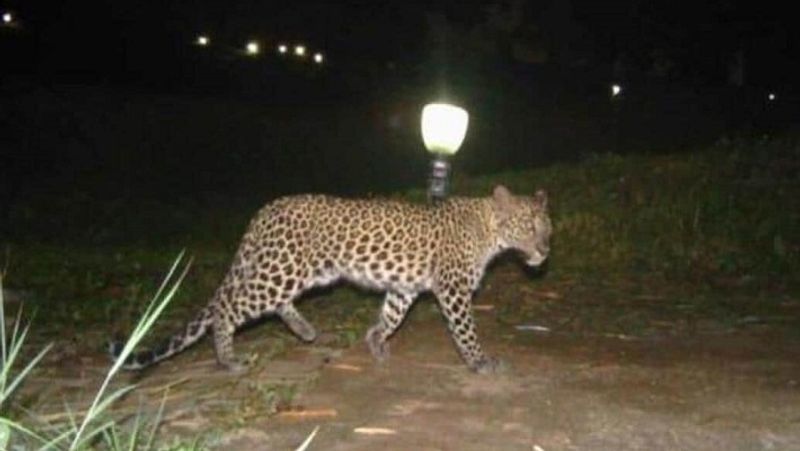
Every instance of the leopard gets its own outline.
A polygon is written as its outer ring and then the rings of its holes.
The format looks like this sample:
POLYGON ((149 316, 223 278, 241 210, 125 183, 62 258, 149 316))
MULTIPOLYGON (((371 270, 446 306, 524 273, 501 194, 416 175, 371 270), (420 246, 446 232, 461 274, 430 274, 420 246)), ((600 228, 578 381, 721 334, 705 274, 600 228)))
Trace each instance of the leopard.
MULTIPOLYGON (((388 339, 397 331, 415 300, 421 293, 432 292, 443 314, 456 349, 470 370, 482 374, 502 371, 505 361, 486 355, 478 340, 472 306, 472 299, 491 260, 509 249, 521 254, 527 266, 537 268, 549 257, 552 226, 548 211, 548 196, 544 190, 537 190, 533 196, 518 195, 499 184, 485 197, 452 197, 428 203, 379 198, 356 199, 319 194, 293 195, 277 198, 260 209, 250 222, 240 242, 229 269, 208 303, 178 332, 153 349, 131 353, 122 366, 131 370, 143 369, 183 351, 208 333, 212 334, 217 363, 234 373, 246 370, 249 363, 235 354, 233 343, 234 332, 246 325, 265 316, 278 316, 301 341, 314 342, 318 335, 316 329, 295 307, 294 303, 304 292, 342 280, 385 294, 376 322, 366 331, 365 340, 369 351, 378 362, 385 362, 390 355, 388 339)), ((112 358, 118 358, 122 348, 120 342, 111 343, 112 358)))

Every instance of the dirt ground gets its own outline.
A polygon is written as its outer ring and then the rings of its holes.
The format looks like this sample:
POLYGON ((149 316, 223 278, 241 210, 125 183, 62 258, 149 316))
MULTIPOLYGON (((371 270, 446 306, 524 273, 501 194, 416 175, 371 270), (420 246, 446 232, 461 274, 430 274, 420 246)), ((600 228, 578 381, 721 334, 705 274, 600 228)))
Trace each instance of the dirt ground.
MULTIPOLYGON (((707 308, 683 292, 658 289, 641 281, 599 283, 531 276, 507 261, 494 268, 475 300, 479 335, 486 350, 509 364, 505 373, 488 376, 471 374, 461 362, 432 299, 424 296, 391 342, 392 357, 384 365, 374 363, 361 339, 348 346, 337 345, 335 330, 322 329, 323 335, 313 346, 293 342, 280 352, 256 360, 250 373, 233 376, 216 368, 209 340, 144 374, 126 374, 118 383, 137 381, 141 387, 117 408, 119 413, 155 408, 166 399, 161 429, 164 438, 201 436, 209 448, 231 450, 294 450, 319 426, 309 450, 752 450, 800 450, 800 300, 777 294, 766 316, 761 301, 737 300, 707 308)), ((105 357, 97 353, 79 358, 79 365, 66 365, 56 353, 24 390, 40 399, 67 400, 77 406, 93 390, 106 367, 105 357)), ((282 327, 270 320, 237 336, 239 353, 262 353, 277 342, 264 334, 266 328, 282 327)), ((312 311, 324 301, 310 299, 298 305, 314 321, 312 311)), ((377 314, 379 297, 367 301, 377 314)), ((62 409, 53 404, 53 421, 62 409)))

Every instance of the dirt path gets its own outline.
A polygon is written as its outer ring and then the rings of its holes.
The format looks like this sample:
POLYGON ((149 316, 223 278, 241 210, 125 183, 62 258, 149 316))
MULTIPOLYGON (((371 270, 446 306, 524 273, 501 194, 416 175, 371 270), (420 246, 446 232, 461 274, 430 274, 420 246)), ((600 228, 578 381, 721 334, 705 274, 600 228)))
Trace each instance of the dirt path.
MULTIPOLYGON (((503 265, 490 277, 477 300, 479 333, 487 350, 511 364, 507 372, 492 376, 469 374, 458 357, 432 301, 424 298, 391 342, 392 356, 386 365, 375 365, 362 342, 346 347, 325 346, 325 340, 312 346, 293 343, 283 352, 258 360, 250 373, 233 377, 216 368, 208 342, 138 377, 142 388, 119 409, 133 411, 143 403, 154 408, 166 391, 167 406, 162 427, 165 436, 206 434, 206 442, 216 450, 293 450, 318 426, 319 430, 309 449, 330 450, 674 450, 773 450, 800 449, 800 348, 797 301, 782 299, 783 314, 766 321, 744 305, 728 305, 727 314, 688 307, 673 294, 615 287, 612 293, 565 280, 529 282, 515 266, 503 265)), ((51 368, 46 378, 39 378, 39 390, 46 385, 66 396, 86 394, 102 372, 102 357, 85 359, 83 366, 51 368), (70 382, 71 391, 51 387, 55 379, 70 382)), ((242 352, 260 352, 276 343, 263 335, 269 323, 240 334, 237 344, 242 352)), ((311 313, 314 301, 300 308, 311 313)))
POLYGON ((323 368, 314 387, 294 400, 296 405, 322 416, 297 419, 283 416, 250 424, 226 442, 229 449, 293 449, 317 424, 321 427, 312 449, 349 450, 400 449, 483 450, 498 449, 545 450, 576 449, 728 449, 800 449, 800 367, 796 348, 776 346, 775 336, 746 334, 686 341, 627 343, 611 340, 585 341, 548 339, 530 347, 492 342, 490 347, 513 363, 513 369, 501 376, 478 376, 465 372, 449 346, 448 338, 432 324, 421 324, 395 339, 395 354, 389 364, 376 368, 363 349, 353 349, 323 368), (371 435, 357 432, 358 428, 379 428, 388 433, 371 435))

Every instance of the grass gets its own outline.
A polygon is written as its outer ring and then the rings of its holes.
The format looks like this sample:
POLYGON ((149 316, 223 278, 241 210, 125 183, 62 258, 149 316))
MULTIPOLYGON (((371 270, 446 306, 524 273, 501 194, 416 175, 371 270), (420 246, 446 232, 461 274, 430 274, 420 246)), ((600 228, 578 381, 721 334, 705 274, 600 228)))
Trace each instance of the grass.
POLYGON ((25 366, 12 377, 12 371, 20 359, 20 352, 28 334, 30 325, 22 326, 22 309, 19 309, 9 336, 6 330, 6 319, 4 306, 5 302, 2 290, 3 282, 3 276, 0 272, 0 319, 3 319, 0 323, 0 415, 4 415, 8 409, 8 402, 19 385, 51 348, 53 344, 49 344, 39 351, 36 355, 29 359, 25 366))
POLYGON ((12 419, 10 414, 15 413, 8 402, 14 391, 32 371, 53 345, 49 345, 40 351, 11 379, 11 372, 18 360, 22 359, 20 351, 25 343, 29 327, 20 328, 21 313, 17 317, 10 336, 6 337, 4 301, 2 293, 2 278, 0 275, 0 338, 2 342, 2 368, 0 378, 0 448, 7 449, 17 447, 21 449, 60 450, 80 450, 92 448, 102 443, 105 448, 113 450, 132 449, 152 450, 163 409, 163 402, 152 423, 149 434, 145 433, 141 411, 136 415, 132 427, 123 429, 120 422, 108 415, 109 407, 133 390, 135 386, 129 385, 110 392, 109 384, 119 372, 124 362, 149 331, 176 293, 189 267, 188 263, 180 275, 176 272, 183 258, 182 252, 174 261, 170 270, 125 344, 118 358, 109 369, 88 410, 80 415, 71 413, 67 405, 68 420, 65 424, 50 424, 38 422, 35 414, 22 411, 19 416, 30 417, 24 422, 12 419), (23 424, 32 421, 33 426, 23 424))

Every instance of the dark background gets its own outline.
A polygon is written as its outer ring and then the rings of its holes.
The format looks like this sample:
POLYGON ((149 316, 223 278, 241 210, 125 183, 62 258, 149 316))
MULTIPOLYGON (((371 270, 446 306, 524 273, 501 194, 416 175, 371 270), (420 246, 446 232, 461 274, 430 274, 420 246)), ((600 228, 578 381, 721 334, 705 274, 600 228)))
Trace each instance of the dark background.
POLYGON ((279 194, 316 191, 363 195, 424 186, 428 161, 418 133, 419 112, 424 103, 442 98, 460 103, 471 112, 471 124, 466 142, 455 161, 456 176, 544 165, 605 152, 688 152, 731 136, 777 134, 793 128, 797 109, 793 83, 800 74, 797 28, 788 9, 769 2, 595 1, 416 2, 30 1, 0 3, 0 9, 13 11, 18 22, 0 29, 0 153, 0 229, 6 237, 45 236, 60 219, 58 212, 93 210, 101 222, 120 209, 152 204, 251 209, 279 194), (301 42, 326 54, 323 66, 279 57, 274 50, 278 42, 301 42), (255 59, 240 51, 248 39, 258 39, 264 52, 255 59), (205 48, 192 44, 200 32, 211 37, 212 45, 205 48), (610 83, 621 83, 624 95, 610 100, 610 83), (43 218, 42 204, 53 210, 52 218, 43 218))

